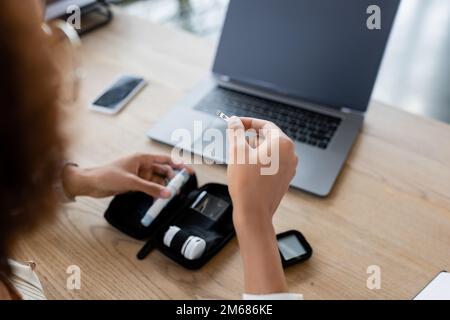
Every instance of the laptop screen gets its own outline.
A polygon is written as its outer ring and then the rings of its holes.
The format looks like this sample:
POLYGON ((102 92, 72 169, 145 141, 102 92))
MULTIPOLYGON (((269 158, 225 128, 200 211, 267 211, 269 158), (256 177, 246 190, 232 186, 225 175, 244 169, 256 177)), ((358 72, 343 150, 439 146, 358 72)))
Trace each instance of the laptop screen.
POLYGON ((67 7, 68 9, 71 5, 75 5, 81 8, 85 6, 90 5, 96 2, 96 0, 47 0, 46 2, 46 6, 45 19, 48 20, 63 16, 67 13, 67 7))
POLYGON ((236 81, 315 103, 337 108, 347 108, 365 112, 367 108, 400 0, 231 0, 213 68, 215 74, 226 76, 236 81), (380 9, 380 16, 373 15, 368 8, 376 4, 380 9), (372 29, 379 22, 381 29, 372 29))

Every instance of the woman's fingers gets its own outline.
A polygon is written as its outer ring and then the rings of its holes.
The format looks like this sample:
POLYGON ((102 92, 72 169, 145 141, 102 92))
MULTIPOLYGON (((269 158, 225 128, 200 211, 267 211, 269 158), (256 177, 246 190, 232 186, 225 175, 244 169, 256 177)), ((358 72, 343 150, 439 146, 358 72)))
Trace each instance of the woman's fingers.
POLYGON ((260 136, 264 137, 266 139, 271 139, 272 136, 278 137, 284 135, 285 135, 278 126, 277 126, 272 122, 266 120, 244 117, 238 119, 240 119, 246 130, 251 130, 255 132, 260 136))
POLYGON ((154 175, 148 180, 154 182, 163 186, 167 185, 166 184, 167 179, 157 175, 154 175))
POLYGON ((172 179, 175 175, 174 169, 169 165, 158 164, 154 164, 153 167, 152 173, 156 174, 164 178, 167 178, 172 179))
POLYGON ((170 156, 162 155, 153 155, 153 160, 155 164, 162 164, 162 165, 166 164, 175 169, 180 170, 185 169, 190 175, 194 174, 194 172, 193 168, 183 163, 175 163, 171 157, 170 156))
POLYGON ((228 123, 228 128, 227 132, 230 145, 229 157, 230 163, 237 164, 246 164, 249 156, 250 150, 251 149, 247 141, 246 137, 245 128, 241 121, 238 117, 232 116, 228 123))
POLYGON ((136 157, 139 159, 140 164, 145 166, 147 168, 152 168, 157 164, 163 165, 167 165, 174 169, 180 170, 184 169, 190 174, 194 174, 194 172, 193 168, 183 163, 175 163, 171 157, 167 155, 159 155, 147 154, 143 153, 145 154, 140 154, 136 157))
POLYGON ((240 119, 246 130, 251 129, 259 130, 264 129, 279 129, 279 127, 277 126, 272 122, 265 120, 255 118, 241 117, 240 119))
POLYGON ((232 147, 239 145, 247 145, 245 133, 246 130, 244 125, 240 119, 240 118, 234 116, 229 119, 228 126, 228 132, 229 140, 231 144, 232 147))
POLYGON ((169 190, 165 188, 162 184, 160 184, 150 181, 145 180, 137 176, 131 174, 130 179, 131 189, 135 191, 138 191, 143 192, 155 198, 167 198, 171 196, 171 194, 169 190))

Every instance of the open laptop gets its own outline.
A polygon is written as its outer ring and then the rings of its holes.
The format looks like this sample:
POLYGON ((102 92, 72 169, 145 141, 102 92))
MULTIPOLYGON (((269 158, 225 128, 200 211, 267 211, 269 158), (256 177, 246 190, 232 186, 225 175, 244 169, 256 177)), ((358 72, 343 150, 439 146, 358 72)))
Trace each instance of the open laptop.
POLYGON ((271 120, 295 141, 300 161, 291 186, 322 196, 328 195, 342 167, 361 128, 400 0, 231 0, 210 77, 200 84, 172 109, 165 118, 148 131, 148 137, 170 145, 179 145, 179 138, 172 134, 178 129, 188 130, 192 135, 192 142, 184 143, 183 148, 197 154, 202 154, 220 163, 226 162, 228 154, 226 148, 206 155, 203 148, 212 139, 203 135, 206 129, 211 128, 225 131, 226 123, 216 117, 216 111, 220 110, 229 115, 246 116, 271 120), (380 9, 381 30, 368 28, 367 21, 371 15, 367 8, 376 4, 380 9), (195 121, 201 121, 202 129, 194 128, 195 121))
POLYGON ((95 4, 98 0, 48 0, 45 2, 46 4, 45 19, 48 20, 58 18, 67 14, 67 10, 70 6, 75 5, 82 8, 95 4))

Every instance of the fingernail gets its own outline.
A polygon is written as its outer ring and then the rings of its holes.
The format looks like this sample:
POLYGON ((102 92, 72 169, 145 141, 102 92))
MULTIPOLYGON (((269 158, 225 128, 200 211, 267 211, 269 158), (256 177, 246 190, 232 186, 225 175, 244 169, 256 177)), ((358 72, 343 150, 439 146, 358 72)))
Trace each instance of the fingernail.
POLYGON ((169 198, 171 196, 171 192, 167 189, 163 189, 160 193, 160 197, 165 198, 169 198))
POLYGON ((234 116, 233 116, 230 118, 228 123, 230 128, 239 128, 240 126, 240 119, 238 117, 234 116))

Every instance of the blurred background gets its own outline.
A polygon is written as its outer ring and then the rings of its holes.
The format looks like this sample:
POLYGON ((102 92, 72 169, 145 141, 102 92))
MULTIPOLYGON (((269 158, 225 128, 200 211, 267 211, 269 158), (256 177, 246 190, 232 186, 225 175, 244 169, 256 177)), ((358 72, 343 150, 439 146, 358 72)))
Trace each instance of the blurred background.
MULTIPOLYGON (((450 123, 450 0, 403 0, 380 73, 374 93, 373 98, 394 107, 400 108, 406 111, 445 122, 450 123)), ((131 14, 147 19, 153 22, 184 30, 205 38, 214 43, 218 41, 229 0, 113 0, 131 14)))

